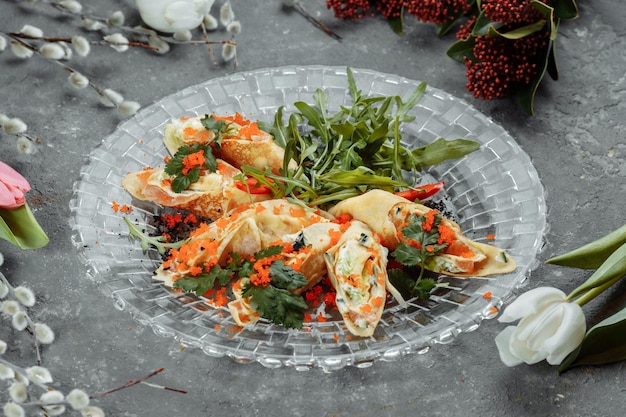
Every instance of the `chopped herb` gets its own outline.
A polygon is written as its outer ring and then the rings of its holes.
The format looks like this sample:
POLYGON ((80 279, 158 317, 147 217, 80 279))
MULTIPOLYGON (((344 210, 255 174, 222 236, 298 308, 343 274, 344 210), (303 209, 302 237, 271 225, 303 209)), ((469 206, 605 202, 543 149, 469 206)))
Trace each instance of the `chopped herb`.
POLYGON ((207 170, 214 173, 217 169, 217 161, 209 144, 194 143, 190 145, 182 145, 171 159, 167 163, 165 167, 165 173, 174 178, 172 181, 172 190, 178 194, 189 188, 190 185, 198 181, 203 170, 207 170))
POLYGON ((414 297, 421 299, 428 299, 430 295, 431 290, 437 286, 437 283, 434 279, 421 277, 419 271, 414 271, 413 268, 401 269, 395 268, 393 269, 389 269, 388 274, 389 279, 392 285, 399 291, 403 298, 408 299, 414 297))
POLYGON ((244 287, 243 296, 251 298, 251 302, 258 314, 274 323, 282 325, 289 328, 298 328, 302 327, 304 316, 304 312, 308 307, 303 297, 292 293, 287 290, 270 285, 265 287, 248 284, 244 287))

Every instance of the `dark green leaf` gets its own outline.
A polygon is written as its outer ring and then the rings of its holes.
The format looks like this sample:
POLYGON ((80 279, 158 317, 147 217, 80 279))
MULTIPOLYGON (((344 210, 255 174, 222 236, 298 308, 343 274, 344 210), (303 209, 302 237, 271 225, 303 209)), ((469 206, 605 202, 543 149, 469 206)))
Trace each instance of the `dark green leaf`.
POLYGON ((272 279, 272 285, 282 289, 293 290, 303 287, 307 284, 307 279, 303 274, 296 271, 290 266, 286 265, 281 261, 274 261, 270 266, 270 275, 272 279))
POLYGON ((501 32, 493 27, 489 27, 488 31, 489 37, 495 37, 497 36, 512 40, 516 40, 525 37, 534 33, 540 31, 544 28, 546 24, 546 20, 541 20, 531 24, 518 28, 505 32, 501 32))
POLYGON ((569 20, 577 18, 579 15, 578 8, 575 0, 554 0, 554 6, 555 16, 560 19, 569 20))
POLYGON ((404 15, 403 8, 399 16, 395 17, 391 17, 387 19, 387 21, 390 26, 395 33, 399 35, 404 35, 403 26, 404 15))
POLYGON ((206 293, 206 292, 214 287, 216 281, 220 283, 220 285, 225 285, 230 279, 231 275, 231 271, 227 269, 223 269, 218 265, 214 265, 208 273, 204 273, 197 276, 188 276, 180 278, 174 282, 174 288, 179 288, 186 292, 193 292, 200 296, 206 293))
POLYGON ((308 307, 302 296, 294 294, 286 290, 277 288, 271 285, 265 287, 249 284, 244 287, 243 292, 243 297, 250 297, 252 305, 260 316, 269 320, 274 323, 282 325, 289 328, 298 328, 302 327, 304 316, 304 312, 308 307))
POLYGON ((583 341, 576 351, 572 352, 563 362, 559 368, 559 372, 563 372, 575 366, 584 365, 599 365, 624 360, 626 359, 626 324, 626 309, 624 309, 593 326, 587 333, 583 341))
POLYGON ((447 55, 451 58, 460 63, 464 63, 466 59, 472 60, 474 57, 473 51, 475 44, 475 37, 471 36, 464 40, 460 40, 454 43, 447 51, 447 55))
POLYGON ((438 138, 437 140, 421 148, 416 149, 411 152, 415 161, 415 165, 418 167, 432 166, 447 160, 452 159, 460 158, 480 148, 480 143, 472 140, 462 139, 449 140, 442 138, 438 138))
POLYGON ((539 54, 537 55, 541 58, 538 63, 540 70, 528 87, 519 89, 515 94, 515 98, 518 104, 523 110, 532 116, 534 116, 534 98, 539 85, 545 75, 548 65, 549 57, 551 53, 552 41, 550 41, 548 47, 543 55, 539 54))

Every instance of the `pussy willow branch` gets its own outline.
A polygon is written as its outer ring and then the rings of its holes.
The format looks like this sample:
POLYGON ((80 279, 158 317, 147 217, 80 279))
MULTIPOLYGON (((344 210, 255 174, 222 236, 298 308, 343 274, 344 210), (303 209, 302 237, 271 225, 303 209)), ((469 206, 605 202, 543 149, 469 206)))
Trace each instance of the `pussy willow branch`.
MULTIPOLYGON (((96 394, 90 395, 90 399, 102 398, 107 396, 113 393, 121 390, 138 384, 143 383, 148 379, 151 378, 160 373, 165 369, 163 368, 159 368, 144 377, 128 381, 122 385, 96 394)), ((185 390, 178 389, 150 384, 146 384, 152 387, 155 387, 181 393, 187 393, 187 391, 185 390)))

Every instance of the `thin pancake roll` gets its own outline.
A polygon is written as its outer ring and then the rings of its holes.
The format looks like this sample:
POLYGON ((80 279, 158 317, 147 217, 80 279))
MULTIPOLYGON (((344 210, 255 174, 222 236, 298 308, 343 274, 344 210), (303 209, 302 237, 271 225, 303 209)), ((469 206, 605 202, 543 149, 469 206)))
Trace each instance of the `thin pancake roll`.
POLYGON ((234 177, 242 172, 225 161, 218 160, 218 168, 216 172, 202 171, 198 181, 192 184, 186 189, 181 192, 175 192, 172 188, 172 178, 166 174, 164 167, 154 168, 148 168, 138 172, 129 173, 122 181, 123 188, 138 200, 153 202, 162 206, 189 211, 208 218, 215 219, 221 217, 227 212, 240 205, 252 201, 263 201, 272 197, 267 194, 250 194, 236 186, 234 177))
POLYGON ((343 215, 349 215, 368 224, 374 232, 380 235, 384 245, 390 250, 395 250, 400 243, 412 245, 416 243, 411 238, 406 236, 406 227, 416 222, 425 224, 424 219, 430 217, 439 216, 440 221, 438 225, 440 236, 438 243, 442 248, 429 257, 424 264, 424 268, 430 271, 446 275, 463 277, 474 276, 485 276, 512 272, 516 267, 516 262, 504 250, 494 246, 473 241, 465 236, 457 223, 440 215, 437 211, 418 203, 414 203, 388 192, 380 190, 372 190, 360 196, 344 200, 331 209, 330 213, 336 216, 343 215))
POLYGON ((349 331, 356 336, 368 337, 373 334, 380 320, 385 304, 388 289, 399 301, 404 302, 398 293, 389 282, 387 274, 387 249, 378 242, 370 228, 365 224, 359 221, 352 221, 350 226, 343 234, 338 243, 326 252, 325 257, 329 279, 336 291, 336 305, 349 331))
MULTIPOLYGON (((259 129, 256 123, 244 118, 238 112, 233 116, 223 116, 211 115, 190 117, 184 116, 177 119, 172 119, 170 123, 165 126, 163 142, 173 156, 181 145, 190 145, 195 143, 208 144, 214 143, 219 134, 220 145, 213 147, 215 155, 227 161, 236 167, 249 166, 262 170, 268 168, 277 173, 283 168, 284 149, 275 143, 273 138, 270 134, 259 129), (213 129, 207 129, 203 123, 208 118, 217 123, 213 129)), ((296 166, 295 161, 291 161, 289 167, 295 170, 296 166)))

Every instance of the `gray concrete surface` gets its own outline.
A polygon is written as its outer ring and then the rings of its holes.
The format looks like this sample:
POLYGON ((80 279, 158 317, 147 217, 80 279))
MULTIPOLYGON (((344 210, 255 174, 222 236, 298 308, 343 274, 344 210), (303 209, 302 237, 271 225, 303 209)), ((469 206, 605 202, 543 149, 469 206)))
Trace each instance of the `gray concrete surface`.
MULTIPOLYGON (((34 317, 51 325, 58 339, 43 351, 44 361, 55 377, 54 386, 66 392, 77 386, 97 393, 164 366, 165 371, 152 382, 189 390, 185 395, 138 385, 94 402, 112 416, 316 416, 353 417, 376 416, 510 416, 601 417, 622 416, 626 406, 625 364, 578 368, 559 376, 548 364, 507 368, 499 360, 493 339, 503 326, 495 321, 484 322, 476 332, 464 334, 448 345, 436 346, 425 355, 411 355, 397 362, 380 362, 367 369, 348 368, 328 375, 316 370, 302 373, 286 368, 271 370, 256 364, 240 365, 227 358, 212 358, 194 349, 183 349, 172 339, 159 336, 114 307, 85 276, 85 269, 70 241, 69 207, 73 184, 90 151, 115 129, 120 117, 101 106, 91 92, 73 90, 66 83, 67 73, 39 59, 17 60, 6 51, 0 55, 0 112, 25 119, 31 134, 39 136, 42 142, 36 155, 18 154, 13 138, 0 133, 0 158, 22 172, 34 187, 28 199, 52 241, 46 248, 26 254, 0 241, 5 260, 0 270, 16 285, 27 284, 39 295, 34 317)), ((335 42, 292 11, 283 9, 279 0, 233 0, 234 11, 244 28, 238 40, 238 65, 212 66, 204 47, 176 46, 167 56, 157 56, 135 48, 120 56, 106 48, 96 48, 88 58, 78 58, 75 65, 101 84, 145 105, 190 85, 234 71, 294 64, 322 64, 369 68, 421 80, 467 100, 507 129, 532 159, 546 187, 550 226, 540 261, 602 235, 623 224, 626 199, 626 10, 621 0, 579 0, 580 19, 562 23, 556 45, 561 78, 556 82, 546 78, 537 95, 535 119, 527 116, 511 101, 480 102, 471 98, 465 88, 464 68, 444 55, 453 38, 436 39, 431 26, 408 19, 405 37, 396 36, 377 18, 346 24, 333 19, 323 0, 305 1, 307 8, 343 36, 344 42, 335 42)), ((53 37, 77 33, 76 22, 61 17, 51 8, 22 1, 0 1, 0 30, 17 31, 26 23, 38 26, 53 37)), ((550 285, 571 291, 587 274, 540 265, 533 272, 529 286, 550 285)), ((6 357, 26 367, 35 360, 28 339, 11 331, 3 319, 0 338, 14 341, 6 357)), ((599 319, 604 304, 614 311, 626 303, 625 284, 585 308, 591 322, 599 319)), ((81 3, 100 16, 119 9, 125 11, 130 24, 138 22, 130 0, 99 1, 86 0, 81 3)), ((5 387, 0 388, 0 402, 7 400, 5 387)))

